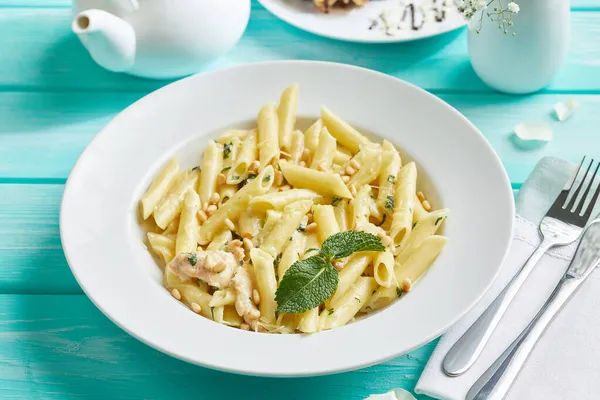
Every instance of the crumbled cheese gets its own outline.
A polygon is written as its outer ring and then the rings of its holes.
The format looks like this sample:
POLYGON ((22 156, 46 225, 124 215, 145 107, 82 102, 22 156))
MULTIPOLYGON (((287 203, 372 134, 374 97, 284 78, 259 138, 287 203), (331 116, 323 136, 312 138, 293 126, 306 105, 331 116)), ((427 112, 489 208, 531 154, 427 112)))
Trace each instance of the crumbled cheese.
POLYGON ((573 98, 570 98, 565 101, 554 104, 554 109, 556 117, 561 122, 569 118, 574 111, 578 106, 578 105, 573 98))
POLYGON ((538 147, 552 140, 552 130, 550 126, 544 123, 521 123, 514 128, 515 137, 519 146, 528 149, 538 147))
POLYGON ((364 400, 416 400, 416 398, 409 392, 403 389, 394 389, 384 394, 378 394, 372 395, 364 400))

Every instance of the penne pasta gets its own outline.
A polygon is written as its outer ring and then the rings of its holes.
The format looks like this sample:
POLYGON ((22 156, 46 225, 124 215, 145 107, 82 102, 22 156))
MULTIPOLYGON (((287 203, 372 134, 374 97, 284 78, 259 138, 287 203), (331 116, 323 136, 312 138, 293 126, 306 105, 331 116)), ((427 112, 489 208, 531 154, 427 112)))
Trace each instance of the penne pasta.
POLYGON ((198 171, 185 171, 177 183, 173 185, 157 206, 154 212, 154 218, 156 223, 160 228, 165 229, 171 221, 172 221, 179 215, 184 196, 187 191, 195 188, 198 180, 198 171))
POLYGON ((323 127, 320 133, 317 147, 312 158, 312 161, 309 168, 325 171, 329 171, 333 163, 334 156, 336 152, 336 139, 332 136, 328 132, 326 127, 323 127))
POLYGON ((175 254, 175 240, 166 236, 156 233, 148 232, 147 235, 148 241, 153 252, 161 259, 167 264, 174 258, 175 254))
POLYGON ((351 194, 339 175, 327 172, 318 171, 294 165, 283 160, 278 163, 285 178, 294 187, 310 189, 316 191, 317 193, 337 196, 345 198, 352 198, 351 194))
POLYGON ((396 185, 396 191, 394 199, 394 203, 392 222, 390 229, 390 235, 396 247, 400 247, 408 236, 412 228, 413 212, 415 199, 416 181, 417 173, 415 164, 412 162, 403 166, 400 171, 396 185))
POLYGON ((388 206, 394 202, 396 183, 401 164, 401 159, 397 151, 389 141, 383 141, 383 147, 384 152, 382 156, 381 170, 379 176, 379 189, 376 203, 378 207, 386 213, 391 218, 393 214, 393 207, 388 206))
POLYGON ((314 200, 322 197, 320 195, 312 190, 304 189, 290 189, 292 190, 278 192, 274 192, 255 197, 248 203, 251 209, 265 211, 270 209, 281 210, 290 204, 296 202, 303 200, 314 200))
POLYGON ((225 154, 222 147, 212 140, 207 145, 201 165, 200 182, 198 194, 199 194, 201 204, 205 207, 204 205, 208 205, 211 197, 216 191, 217 187, 217 177, 220 173, 222 169, 223 161, 225 154))
POLYGON ((349 162, 352 157, 352 153, 347 148, 340 146, 338 146, 333 159, 334 164, 340 165, 345 165, 349 162))
POLYGON ((360 277, 337 302, 332 302, 329 314, 326 319, 324 329, 332 329, 346 324, 358 313, 362 306, 368 302, 377 286, 375 279, 370 277, 360 277))
POLYGON ((239 153, 241 149, 241 140, 238 138, 232 138, 231 141, 225 142, 223 145, 223 159, 222 168, 220 173, 224 173, 229 171, 237 158, 239 153))
POLYGON ((371 189, 369 185, 364 185, 358 192, 354 199, 350 201, 351 215, 351 221, 350 225, 355 229, 357 229, 369 222, 370 211, 371 197, 371 189))
POLYGON ((358 253, 351 256, 350 257, 344 267, 339 273, 338 278, 338 286, 330 302, 333 303, 339 300, 356 280, 361 276, 370 264, 372 260, 372 257, 370 253, 358 253))
POLYGON ((251 198, 264 193, 273 185, 273 170, 272 166, 267 166, 258 176, 247 184, 241 189, 226 203, 207 219, 201 226, 198 240, 200 244, 205 244, 209 243, 217 232, 225 226, 225 219, 238 220, 240 214, 245 211, 251 198))
POLYGON ((301 161, 305 147, 305 142, 304 135, 301 131, 297 130, 292 133, 290 153, 290 162, 297 164, 301 161))
POLYGON ((233 139, 244 140, 249 131, 247 130, 232 129, 227 131, 222 134, 215 140, 217 143, 224 144, 228 142, 231 142, 233 139))
POLYGON ((236 291, 232 288, 228 288, 226 289, 216 290, 213 294, 210 302, 209 303, 209 307, 216 307, 230 305, 234 305, 236 297, 236 291))
POLYGON ((163 168, 159 174, 154 180, 146 192, 142 197, 140 201, 142 210, 143 219, 145 220, 150 217, 159 203, 164 197, 170 188, 176 181, 179 171, 179 166, 176 159, 171 159, 163 168))
POLYGON ((424 209, 422 205, 420 200, 415 196, 414 203, 413 222, 419 221, 420 220, 426 218, 429 213, 429 212, 424 209))
POLYGON ((175 254, 196 252, 197 242, 198 237, 199 225, 197 217, 197 213, 200 208, 200 199, 198 194, 194 191, 190 189, 185 195, 182 209, 180 219, 176 242, 176 250, 175 254))
POLYGON ((259 248, 264 240, 279 222, 281 218, 282 214, 281 212, 272 210, 266 211, 266 218, 264 224, 262 228, 254 238, 252 243, 259 248))
POLYGON ((425 218, 414 223, 414 228, 413 228, 410 236, 405 245, 400 251, 396 258, 397 263, 404 264, 414 250, 421 246, 424 240, 428 237, 435 234, 446 218, 449 212, 449 209, 441 209, 428 214, 425 218))
POLYGON ((282 254, 278 264, 276 266, 277 270, 278 280, 280 282, 291 265, 292 265, 297 261, 299 261, 301 255, 304 253, 306 244, 306 235, 300 233, 293 235, 292 239, 286 247, 282 254))
POLYGON ((301 221, 310 209, 313 204, 313 200, 303 200, 289 204, 286 206, 279 221, 265 238, 261 245, 261 249, 262 249, 273 257, 275 257, 282 251, 284 247, 291 239, 294 234, 297 230, 301 221))
POLYGON ((263 218, 260 213, 250 208, 246 209, 248 210, 243 211, 240 215, 238 222, 239 233, 242 237, 246 237, 251 239, 256 237, 262 228, 262 222, 263 218))
POLYGON ((349 185, 353 185, 357 188, 367 185, 378 177, 381 171, 382 156, 380 151, 373 149, 367 153, 361 166, 359 170, 350 178, 349 185))
POLYGON ((226 185, 221 185, 218 190, 219 196, 218 206, 222 206, 224 204, 234 196, 237 191, 237 185, 233 185, 225 184, 226 185))
POLYGON ((291 150, 292 134, 295 124, 298 99, 299 85, 297 84, 293 84, 284 90, 281 96, 279 106, 277 110, 279 129, 279 146, 285 150, 291 150))
POLYGON ((334 212, 337 223, 340 231, 346 231, 350 229, 350 224, 348 218, 348 213, 349 203, 347 199, 338 199, 334 207, 334 212))
POLYGON ((241 147, 236 159, 232 164, 231 168, 227 171, 226 180, 227 184, 238 184, 247 177, 249 165, 257 159, 257 141, 258 136, 257 131, 253 129, 246 135, 241 145, 241 147))
POLYGON ((373 263, 373 275, 375 279, 380 286, 388 288, 394 286, 394 262, 395 264, 394 256, 389 249, 384 252, 377 253, 373 263))
POLYGON ((257 121, 258 131, 258 139, 259 159, 261 168, 263 168, 273 160, 279 158, 279 147, 278 122, 277 109, 275 103, 267 103, 259 112, 257 121))
POLYGON ((298 326, 298 330, 304 333, 314 333, 318 331, 319 327, 319 306, 309 310, 303 313, 298 326))
POLYGON ((322 120, 319 119, 314 123, 306 130, 304 134, 305 138, 305 147, 309 150, 310 154, 314 154, 317 148, 319 140, 319 136, 323 126, 322 120))
POLYGON ((224 229, 216 234, 211 242, 207 247, 207 250, 223 250, 226 246, 232 239, 232 232, 228 229, 224 229))
POLYGON ((313 218, 317 225, 318 239, 321 244, 330 236, 340 231, 335 215, 333 206, 329 205, 316 205, 313 210, 313 218))
POLYGON ((274 271, 274 258, 270 255, 261 249, 253 248, 250 252, 250 257, 253 266, 256 279, 257 287, 260 297, 260 302, 259 307, 261 315, 261 321, 270 324, 276 323, 275 311, 276 307, 275 298, 275 292, 277 288, 277 283, 274 271))
POLYGON ((360 148, 360 145, 370 144, 370 141, 347 123, 335 115, 326 107, 322 105, 321 110, 321 118, 323 124, 337 141, 353 152, 358 152, 360 148))

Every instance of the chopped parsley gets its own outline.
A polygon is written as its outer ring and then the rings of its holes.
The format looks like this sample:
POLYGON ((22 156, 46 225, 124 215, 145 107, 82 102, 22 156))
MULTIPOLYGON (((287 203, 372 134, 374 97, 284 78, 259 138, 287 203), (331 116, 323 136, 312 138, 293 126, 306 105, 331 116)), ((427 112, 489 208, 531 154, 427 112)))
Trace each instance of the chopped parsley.
POLYGON ((196 166, 192 168, 192 171, 200 170, 200 166, 196 166))
POLYGON ((395 202, 393 196, 389 195, 386 199, 385 206, 386 209, 390 209, 390 210, 394 208, 395 204, 395 202))
POLYGON ((396 176, 392 175, 390 175, 387 177, 387 181, 391 184, 394 184, 395 182, 396 176))
POLYGON ((276 268, 277 268, 280 263, 282 256, 282 255, 280 252, 275 259, 274 262, 275 269, 276 268))
POLYGON ((240 177, 241 176, 232 176, 232 180, 238 180, 240 177))
POLYGON ((331 205, 335 207, 336 206, 337 206, 342 199, 342 197, 334 196, 332 199, 331 205))
POLYGON ((335 312, 335 308, 334 310, 333 308, 329 310, 329 315, 331 315, 335 312))
POLYGON ((245 180, 243 180, 240 184, 240 188, 244 187, 245 185, 249 183, 249 181, 255 179, 257 176, 257 174, 251 173, 250 172, 245 180))
POLYGON ((383 217, 380 223, 375 226, 382 226, 385 222, 387 217, 387 213, 386 215, 384 212, 383 217))
POLYGON ((197 261, 197 255, 194 253, 190 253, 189 257, 188 255, 188 260, 191 265, 194 266, 196 265, 197 261))
POLYGON ((211 311, 212 320, 214 321, 215 320, 214 315, 214 307, 210 307, 211 311))
POLYGON ((230 141, 230 143, 225 143, 224 146, 223 155, 223 159, 227 159, 231 156, 231 152, 233 147, 233 145, 230 141))
POLYGON ((269 182, 271 178, 271 175, 267 175, 263 178, 263 182, 269 182))
POLYGON ((230 170, 231 169, 230 165, 229 167, 226 167, 221 170, 221 173, 224 173, 230 170))
POLYGON ((439 222, 445 218, 443 217, 438 217, 435 222, 435 225, 438 225, 439 222))
POLYGON ((397 286, 396 290, 397 296, 400 297, 401 297, 401 296, 403 293, 403 291, 399 288, 397 286))
POLYGON ((358 303, 362 303, 361 302, 360 298, 359 298, 355 296, 354 298, 358 303))
POLYGON ((297 231, 301 232, 305 231, 306 227, 306 225, 302 224, 301 223, 297 229, 297 231))
POLYGON ((414 229, 418 222, 419 221, 415 221, 412 226, 413 230, 414 229))

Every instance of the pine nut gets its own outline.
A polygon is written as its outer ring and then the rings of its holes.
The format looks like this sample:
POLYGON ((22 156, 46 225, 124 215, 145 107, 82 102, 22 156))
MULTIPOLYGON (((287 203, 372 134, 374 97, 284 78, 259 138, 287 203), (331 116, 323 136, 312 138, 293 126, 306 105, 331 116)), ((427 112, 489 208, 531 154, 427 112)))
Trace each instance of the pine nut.
POLYGON ((259 293, 257 289, 253 289, 252 296, 254 303, 258 305, 260 302, 260 297, 259 293))
POLYGON ((224 185, 226 182, 226 176, 222 173, 217 176, 217 184, 220 185, 224 185))
POLYGON ((216 192, 212 194, 209 200, 209 203, 213 204, 217 204, 219 202, 220 198, 220 197, 219 193, 216 192))
POLYGON ((206 215, 210 216, 216 212, 217 210, 217 206, 213 204, 212 204, 208 206, 206 210, 206 215))
POLYGON ((173 289, 171 292, 171 294, 175 299, 180 300, 181 300, 181 296, 180 292, 176 289, 173 289))
POLYGON ((225 218, 224 223, 227 228, 233 232, 235 231, 235 226, 233 222, 228 218, 225 218))
POLYGON ((198 209, 197 215, 198 219, 201 224, 207 220, 208 218, 207 214, 204 211, 200 209, 199 211, 198 209))
POLYGON ((201 309, 200 305, 194 302, 193 301, 190 305, 193 312, 200 314, 201 313, 201 309))

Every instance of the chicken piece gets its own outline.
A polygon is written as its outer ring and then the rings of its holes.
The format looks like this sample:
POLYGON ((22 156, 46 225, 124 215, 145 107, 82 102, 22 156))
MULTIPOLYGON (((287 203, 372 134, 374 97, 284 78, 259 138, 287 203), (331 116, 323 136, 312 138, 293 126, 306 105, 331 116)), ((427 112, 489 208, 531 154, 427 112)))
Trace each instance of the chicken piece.
POLYGON ((260 317, 260 312, 252 299, 253 287, 253 283, 249 273, 244 267, 239 268, 233 279, 234 287, 237 294, 235 304, 236 311, 253 330, 258 330, 258 321, 260 317))
POLYGON ((209 285, 221 289, 227 287, 231 281, 234 274, 238 266, 238 262, 233 254, 220 250, 209 250, 205 251, 200 251, 193 253, 180 253, 166 266, 183 281, 187 281, 191 278, 197 278, 205 282, 209 285))

